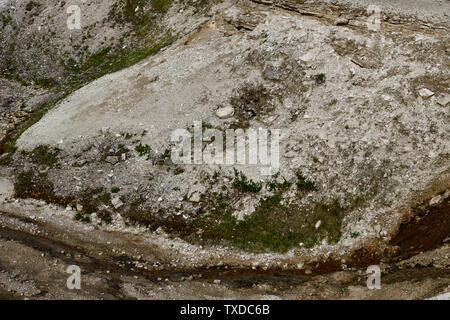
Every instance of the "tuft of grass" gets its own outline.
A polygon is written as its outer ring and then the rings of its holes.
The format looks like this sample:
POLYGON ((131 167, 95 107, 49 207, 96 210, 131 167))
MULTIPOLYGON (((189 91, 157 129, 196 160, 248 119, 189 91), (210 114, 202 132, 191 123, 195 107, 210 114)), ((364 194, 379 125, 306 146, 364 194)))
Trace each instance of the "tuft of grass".
POLYGON ((101 210, 97 212, 97 216, 104 222, 107 224, 110 224, 112 221, 112 217, 111 212, 110 212, 106 210, 101 210))
POLYGON ((54 188, 53 184, 45 179, 40 179, 32 169, 19 173, 16 178, 14 185, 15 197, 20 198, 31 198, 44 199, 48 198, 47 194, 42 193, 44 192, 52 194, 54 188), (42 192, 38 190, 42 188, 42 192))
POLYGON ((169 158, 171 153, 170 149, 165 149, 165 151, 161 154, 160 158, 163 159, 169 158))
POLYGON ((319 73, 321 74, 316 74, 314 77, 315 83, 317 84, 321 84, 325 83, 326 79, 326 75, 323 73, 319 73))
POLYGON ((87 71, 93 68, 95 68, 104 64, 108 57, 108 53, 111 51, 111 47, 106 47, 94 54, 89 57, 82 66, 78 69, 75 67, 77 70, 82 72, 87 71))
POLYGON ((91 218, 89 216, 82 214, 84 213, 78 212, 77 212, 74 217, 77 220, 84 223, 89 223, 91 222, 91 218))
POLYGON ((48 203, 54 203, 64 205, 72 204, 74 199, 72 196, 61 197, 56 195, 54 190, 54 186, 52 182, 47 178, 46 174, 41 173, 39 174, 32 169, 29 170, 20 172, 16 177, 14 184, 14 196, 17 198, 32 198, 46 201, 48 203))
POLYGON ((282 191, 278 191, 273 195, 261 199, 254 212, 242 221, 237 220, 232 214, 233 210, 228 204, 230 199, 223 195, 212 197, 212 205, 215 209, 206 215, 196 219, 194 223, 196 227, 202 229, 200 242, 207 243, 231 245, 248 251, 261 252, 275 251, 280 252, 285 252, 294 247, 298 247, 301 242, 307 249, 319 244, 323 239, 327 239, 328 243, 336 243, 341 237, 342 220, 348 212, 354 209, 353 204, 346 207, 340 205, 339 201, 335 200, 324 203, 312 203, 309 207, 301 208, 294 204, 288 205, 282 203, 282 191), (315 225, 318 220, 321 220, 320 228, 316 230, 315 225))
POLYGON ((151 147, 150 146, 146 144, 147 145, 142 145, 141 143, 135 147, 135 150, 140 154, 138 155, 142 156, 149 153, 151 151, 151 147))
POLYGON ((6 14, 2 12, 1 14, 0 12, 0 20, 2 21, 3 25, 4 26, 5 26, 12 22, 13 19, 12 18, 9 14, 6 14))
MULTIPOLYGON (((236 247, 250 252, 285 252, 303 243, 304 247, 310 248, 319 244, 325 239, 330 243, 334 243, 340 240, 343 219, 348 213, 364 203, 364 199, 348 197, 347 205, 342 205, 338 199, 323 201, 311 202, 307 205, 283 201, 283 194, 292 184, 287 181, 272 181, 268 183, 267 188, 272 190, 273 194, 261 198, 253 213, 242 220, 238 220, 233 214, 235 209, 233 205, 240 196, 241 187, 248 188, 249 181, 236 172, 239 187, 235 189, 223 190, 219 192, 210 190, 203 197, 198 211, 190 212, 180 208, 162 208, 158 210, 145 209, 143 205, 143 199, 138 199, 122 212, 133 223, 146 225, 152 230, 162 227, 168 234, 179 237, 189 242, 206 245, 215 245, 219 244, 236 247), (316 229, 316 222, 321 221, 320 227, 316 229)), ((254 186, 250 183, 252 191, 254 186)))
POLYGON ((296 185, 298 190, 308 192, 317 190, 317 188, 314 182, 311 181, 306 179, 301 173, 302 172, 297 172, 296 174, 297 180, 296 185))
POLYGON ((33 1, 29 1, 26 5, 25 7, 26 11, 30 11, 34 9, 35 8, 36 8, 40 7, 40 3, 33 1))
POLYGON ((176 167, 174 171, 174 174, 177 175, 181 174, 186 171, 185 170, 185 169, 180 167, 176 167))
POLYGON ((247 178, 243 173, 244 172, 239 172, 235 169, 234 168, 234 173, 235 177, 233 183, 233 187, 240 191, 244 192, 257 193, 262 189, 262 183, 258 183, 253 181, 253 180, 247 178))
POLYGON ((279 176, 279 172, 272 177, 272 180, 267 183, 267 189, 270 191, 284 191, 290 188, 292 184, 292 183, 288 181, 283 177, 283 182, 278 182, 277 180, 279 176))
POLYGON ((58 155, 60 151, 60 150, 56 148, 51 148, 50 146, 46 145, 40 145, 33 149, 33 150, 29 156, 31 157, 31 161, 36 164, 37 164, 50 167, 54 167, 58 162, 58 155))
POLYGON ((111 193, 118 193, 120 190, 120 188, 118 187, 112 187, 111 189, 111 193))
POLYGON ((156 11, 160 13, 166 13, 170 7, 172 3, 172 0, 151 0, 152 8, 156 11))
POLYGON ((353 232, 350 234, 351 238, 355 238, 359 237, 360 233, 358 232, 353 232))
POLYGON ((143 59, 156 53, 163 48, 172 43, 176 38, 169 32, 158 39, 149 39, 145 42, 150 44, 139 48, 124 48, 120 47, 116 48, 107 47, 102 49, 88 57, 82 62, 77 63, 74 59, 71 58, 66 61, 61 61, 68 74, 68 85, 72 88, 77 89, 86 83, 94 80, 106 74, 112 73, 123 69, 135 64, 143 59))
POLYGON ((262 85, 253 85, 241 88, 230 100, 230 103, 233 107, 235 111, 234 116, 239 122, 231 127, 245 129, 249 127, 250 123, 249 122, 254 118, 259 118, 268 114, 274 110, 273 106, 270 102, 273 98, 271 93, 262 85))
POLYGON ((111 194, 107 192, 104 192, 103 187, 96 188, 88 188, 83 191, 79 194, 77 196, 79 202, 83 207, 83 214, 91 214, 98 211, 101 205, 109 205, 111 200, 111 194))
POLYGON ((128 218, 130 222, 140 225, 144 225, 153 231, 161 227, 167 232, 185 237, 191 234, 195 234, 196 231, 190 223, 180 215, 170 215, 166 216, 166 210, 161 208, 157 211, 141 208, 141 204, 145 201, 141 198, 138 198, 130 203, 130 206, 122 214, 123 216, 128 218))

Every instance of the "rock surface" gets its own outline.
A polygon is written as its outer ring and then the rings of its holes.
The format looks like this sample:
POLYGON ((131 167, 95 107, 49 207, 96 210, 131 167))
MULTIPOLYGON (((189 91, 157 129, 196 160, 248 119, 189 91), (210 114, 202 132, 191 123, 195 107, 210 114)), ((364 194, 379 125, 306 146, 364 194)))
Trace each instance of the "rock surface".
MULTIPOLYGON (((286 262, 286 269, 299 267, 309 275, 314 273, 312 264, 303 266, 303 258, 322 259, 366 245, 377 252, 386 245, 404 217, 414 213, 417 206, 426 204, 431 211, 446 207, 450 186, 448 99, 448 19, 433 4, 419 17, 411 18, 399 11, 413 15, 424 3, 415 1, 408 9, 381 0, 374 2, 384 6, 380 30, 374 31, 367 28, 365 1, 361 0, 351 6, 322 2, 246 1, 211 1, 206 8, 195 7, 193 3, 174 1, 166 13, 156 13, 148 8, 134 8, 136 14, 148 14, 149 21, 156 21, 178 36, 158 46, 127 68, 109 69, 119 53, 132 58, 137 52, 126 49, 144 44, 131 20, 116 21, 122 28, 115 29, 106 14, 114 9, 113 3, 103 2, 88 24, 93 37, 87 35, 86 54, 67 46, 83 39, 83 32, 69 37, 65 25, 65 12, 46 0, 41 8, 49 8, 62 35, 54 50, 68 50, 66 60, 75 59, 68 69, 43 56, 41 64, 33 66, 31 57, 40 52, 37 46, 27 51, 20 44, 15 54, 6 51, 15 34, 12 25, 3 26, 1 57, 17 57, 11 70, 3 59, 1 68, 9 72, 9 79, 1 79, 2 133, 5 138, 2 153, 15 134, 17 151, 10 147, 1 160, 17 182, 14 195, 21 198, 35 197, 43 203, 52 201, 69 208, 62 213, 76 218, 87 228, 103 226, 124 230, 129 222, 147 226, 166 242, 166 232, 179 241, 175 247, 187 254, 186 263, 195 267, 196 258, 186 252, 201 252, 212 265, 221 266, 220 254, 249 269, 265 267, 260 261, 286 262), (224 156, 229 148, 223 139, 228 129, 264 129, 280 131, 279 173, 263 176, 260 162, 229 165, 219 162, 208 164, 205 155, 224 156), (181 164, 173 160, 174 134, 177 130, 189 135, 215 133, 202 140, 184 144, 202 150, 202 158, 190 153, 181 164), (23 119, 41 119, 31 126, 23 119), (54 106, 50 102, 71 92, 54 106), (53 80, 36 77, 48 73, 53 80), (271 253, 258 255, 253 250, 271 253)), ((31 20, 23 3, 7 1, 6 13, 13 14, 11 6, 18 6, 17 17, 29 23, 18 39, 45 22, 45 15, 35 7, 31 20)), ((359 278, 353 273, 337 273, 331 278, 340 283, 349 283, 359 278)), ((358 287, 350 290, 348 296, 369 297, 358 287)), ((136 288, 127 282, 123 287, 128 297, 136 288)), ((33 285, 27 286, 31 296, 39 293, 33 285)), ((258 145, 249 139, 245 144, 248 150, 258 145)), ((8 273, 1 281, 7 282, 14 277, 8 273)), ((435 268, 445 268, 440 258, 435 268)))

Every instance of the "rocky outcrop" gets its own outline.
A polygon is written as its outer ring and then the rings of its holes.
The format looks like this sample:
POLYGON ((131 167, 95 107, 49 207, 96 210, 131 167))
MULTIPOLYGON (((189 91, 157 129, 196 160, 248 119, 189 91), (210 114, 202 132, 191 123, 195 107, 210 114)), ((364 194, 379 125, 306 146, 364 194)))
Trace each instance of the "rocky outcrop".
MULTIPOLYGON (((438 23, 426 27, 406 23, 391 23, 390 14, 383 20, 379 31, 370 30, 360 8, 348 11, 346 6, 284 1, 226 1, 212 7, 213 17, 191 17, 187 20, 201 26, 159 52, 126 69, 105 76, 84 86, 61 101, 38 122, 25 131, 18 140, 14 163, 20 191, 67 205, 75 198, 83 204, 83 214, 119 212, 125 219, 148 226, 151 230, 162 230, 196 244, 224 244, 248 250, 305 252, 310 247, 331 251, 372 239, 388 240, 404 213, 405 204, 431 186, 449 170, 448 124, 445 97, 449 94, 446 70, 438 67, 449 65, 446 50, 448 36, 438 23), (246 161, 233 166, 225 162, 226 151, 235 148, 226 143, 226 131, 261 129, 271 130, 271 136, 258 141, 261 146, 279 136, 279 167, 269 175, 261 169, 263 163, 246 161), (204 141, 192 139, 192 149, 199 147, 204 158, 189 154, 184 163, 175 161, 172 152, 178 145, 173 132, 194 136, 200 132, 204 141), (40 183, 50 187, 49 194, 36 193, 34 189, 40 183)), ((181 30, 188 22, 178 24, 171 15, 167 23, 181 30)), ((246 145, 248 154, 256 144, 249 135, 246 145)), ((440 193, 449 188, 449 179, 443 179, 440 193)), ((178 18, 179 11, 171 11, 178 18)))

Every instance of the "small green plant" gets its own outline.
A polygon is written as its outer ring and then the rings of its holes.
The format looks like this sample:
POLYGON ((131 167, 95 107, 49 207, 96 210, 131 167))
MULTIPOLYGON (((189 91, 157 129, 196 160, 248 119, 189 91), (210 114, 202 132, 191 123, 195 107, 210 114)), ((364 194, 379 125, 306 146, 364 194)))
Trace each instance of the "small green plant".
POLYGON ((245 129, 250 126, 250 121, 255 118, 260 118, 268 115, 275 109, 271 101, 274 98, 272 93, 262 85, 255 86, 254 84, 246 87, 243 87, 236 91, 234 96, 230 98, 230 103, 234 110, 234 116, 238 123, 232 123, 231 128, 237 128, 245 129))
POLYGON ((272 180, 267 183, 267 189, 270 191, 284 191, 288 189, 292 184, 292 183, 288 181, 283 177, 283 182, 279 182, 277 181, 279 174, 279 172, 273 176, 272 180))
POLYGON ((165 149, 164 153, 161 154, 161 159, 164 159, 169 158, 171 152, 170 149, 165 149))
POLYGON ((51 167, 55 166, 58 162, 58 158, 57 156, 59 152, 59 149, 53 149, 47 145, 42 145, 38 146, 34 149, 33 150, 30 155, 33 162, 40 165, 44 165, 50 167, 51 167))
POLYGON ((351 235, 351 238, 356 238, 361 234, 358 232, 353 232, 349 235, 351 235))
POLYGON ((147 145, 144 145, 140 144, 136 146, 135 149, 139 154, 141 156, 142 156, 149 153, 151 151, 151 147, 150 146, 146 144, 147 145))
POLYGON ((300 173, 302 172, 298 172, 296 173, 297 179, 297 183, 296 181, 297 189, 300 191, 305 191, 307 192, 312 191, 316 191, 317 189, 317 188, 314 183, 314 182, 308 180, 300 173))
POLYGON ((151 3, 154 10, 161 13, 166 13, 172 3, 172 0, 151 0, 151 3))
POLYGON ((40 5, 40 4, 34 1, 29 1, 25 7, 26 11, 30 11, 34 9, 33 8, 41 6, 40 5))
POLYGON ((321 84, 325 83, 326 79, 326 75, 322 73, 315 75, 314 78, 316 84, 321 84))
POLYGON ((111 193, 118 193, 120 190, 120 188, 118 187, 112 187, 111 189, 111 193))
POLYGON ((234 171, 235 177, 233 183, 234 188, 235 188, 243 192, 258 193, 261 189, 263 184, 255 182, 253 180, 249 179, 241 172, 238 172, 235 168, 234 171))
POLYGON ((184 168, 178 167, 176 169, 175 167, 174 174, 177 175, 178 175, 184 172, 185 170, 184 168))
POLYGON ((0 13, 0 20, 2 20, 3 25, 6 25, 12 22, 12 17, 10 15, 6 14, 5 15, 2 11, 2 13, 0 13))
POLYGON ((101 210, 97 212, 97 216, 104 222, 107 224, 110 224, 112 221, 112 216, 110 212, 105 210, 101 210))
POLYGON ((110 204, 111 198, 111 194, 107 192, 103 192, 103 187, 99 187, 94 189, 90 188, 86 189, 78 196, 80 204, 83 206, 83 213, 90 214, 97 211, 101 204, 106 205, 110 204))
POLYGON ((91 218, 88 216, 87 216, 80 212, 78 212, 76 213, 74 218, 79 221, 85 223, 89 223, 91 222, 91 218))

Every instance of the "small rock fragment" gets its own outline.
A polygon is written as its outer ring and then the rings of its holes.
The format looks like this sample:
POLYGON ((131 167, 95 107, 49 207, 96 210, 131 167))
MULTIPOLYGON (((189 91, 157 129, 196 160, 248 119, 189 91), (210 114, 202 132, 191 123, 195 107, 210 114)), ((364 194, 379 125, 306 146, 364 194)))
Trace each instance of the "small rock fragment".
POLYGON ((318 53, 312 50, 308 52, 300 57, 299 56, 299 60, 305 63, 312 62, 310 61, 314 60, 318 53))
POLYGON ((336 25, 347 25, 349 21, 349 19, 342 17, 340 17, 338 18, 334 21, 335 26, 336 25))
POLYGON ((200 192, 193 192, 189 198, 188 200, 191 202, 199 202, 200 200, 200 192))
POLYGON ((117 198, 113 198, 111 201, 111 202, 115 209, 116 209, 120 208, 123 204, 123 203, 120 199, 119 197, 115 197, 117 198))
POLYGON ((444 95, 440 95, 437 100, 437 103, 442 106, 445 107, 450 103, 450 95, 448 94, 442 94, 444 95))
POLYGON ((216 112, 216 116, 221 119, 225 119, 230 117, 233 116, 234 112, 234 108, 230 106, 226 106, 228 107, 223 107, 218 109, 216 112))
POLYGON ((114 165, 115 164, 119 162, 119 158, 116 156, 110 156, 106 157, 105 161, 114 165))
POLYGON ((294 151, 289 151, 283 155, 285 156, 283 157, 288 158, 295 158, 297 155, 298 154, 294 151))
POLYGON ((441 195, 440 195, 433 197, 430 201, 430 205, 436 205, 441 203, 443 199, 442 199, 441 195))
POLYGON ((318 229, 319 228, 321 224, 321 220, 317 221, 315 225, 315 229, 318 229))
POLYGON ((427 99, 430 97, 434 95, 434 94, 435 93, 430 90, 426 88, 423 88, 419 90, 419 94, 422 98, 427 99))

